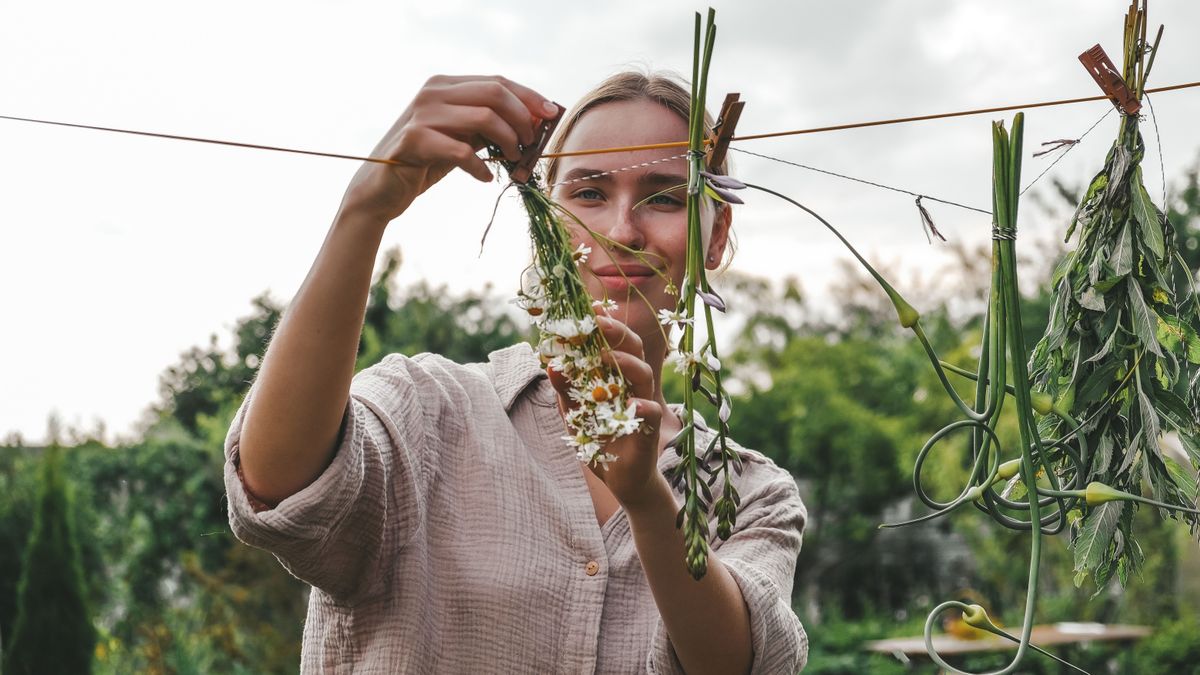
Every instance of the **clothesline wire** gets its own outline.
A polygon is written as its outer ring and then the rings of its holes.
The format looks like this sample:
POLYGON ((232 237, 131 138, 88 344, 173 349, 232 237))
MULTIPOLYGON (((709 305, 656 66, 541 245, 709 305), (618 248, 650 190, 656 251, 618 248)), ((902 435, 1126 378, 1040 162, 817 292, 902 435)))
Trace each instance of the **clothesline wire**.
MULTIPOLYGON (((323 157, 397 165, 398 161, 385 158, 326 152, 164 133, 6 115, 0 115, 0 119, 12 121, 143 136, 171 140, 195 142, 323 157)), ((743 141, 906 123, 1031 108, 1073 104, 1077 103, 1104 100, 1104 95, 1093 96, 1052 101, 1001 106, 953 112, 845 124, 797 130, 773 132, 733 137, 731 141, 743 141)), ((688 146, 686 141, 544 154, 542 158, 548 158, 611 153, 688 146)), ((1200 86, 1200 81, 1147 89, 1146 94, 1178 90, 1200 86)))
POLYGON ((815 167, 731 146, 729 150, 765 159, 848 180, 941 203, 984 214, 991 215, 990 211, 948 200, 900 188, 815 167))
POLYGON ((1069 144, 1063 152, 1058 155, 1042 172, 1021 190, 1020 195, 1023 195, 1027 191, 1043 177, 1058 163, 1068 154, 1094 129, 1116 109, 1110 107, 1105 113, 1074 142, 1069 144))

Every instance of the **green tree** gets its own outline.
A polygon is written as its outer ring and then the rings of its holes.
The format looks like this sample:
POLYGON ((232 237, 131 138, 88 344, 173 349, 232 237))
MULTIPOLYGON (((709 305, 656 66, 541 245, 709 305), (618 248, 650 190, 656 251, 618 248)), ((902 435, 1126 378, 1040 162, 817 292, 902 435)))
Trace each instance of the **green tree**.
POLYGON ((402 263, 401 249, 393 248, 385 253, 382 267, 371 287, 357 362, 357 369, 368 367, 390 353, 416 354, 422 352, 433 352, 458 362, 483 362, 490 352, 519 342, 533 335, 529 329, 519 327, 511 315, 502 309, 508 306, 506 302, 497 300, 489 287, 459 296, 449 292, 445 286, 431 287, 423 280, 399 292, 395 285, 395 276, 402 263))
POLYGON ((80 551, 72 523, 72 498, 62 474, 60 449, 52 448, 46 454, 39 474, 37 504, 32 532, 25 553, 22 575, 18 590, 18 607, 11 645, 7 651, 5 671, 13 675, 52 673, 90 673, 97 635, 88 609, 80 562, 80 551))

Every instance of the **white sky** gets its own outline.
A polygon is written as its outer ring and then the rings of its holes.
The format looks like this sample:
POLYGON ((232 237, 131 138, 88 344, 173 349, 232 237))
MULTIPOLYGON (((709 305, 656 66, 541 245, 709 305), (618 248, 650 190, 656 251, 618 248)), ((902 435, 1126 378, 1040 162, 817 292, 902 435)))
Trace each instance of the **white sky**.
MULTIPOLYGON (((692 12, 705 6, 682 2, 516 3, 451 0, 432 2, 217 1, 201 3, 109 2, 7 2, 0 10, 0 113, 345 153, 368 153, 425 79, 433 73, 501 73, 567 105, 606 75, 632 63, 690 73, 692 12)), ((69 424, 89 428, 102 419, 111 432, 125 433, 157 394, 158 376, 182 351, 216 333, 223 337, 263 290, 289 300, 309 267, 356 163, 31 125, 0 120, 0 435, 13 430, 37 441, 53 409, 69 424)), ((1099 93, 1076 58, 1097 41, 1118 57, 1125 0, 938 0, 805 2, 715 2, 719 29, 710 86, 714 106, 727 91, 739 91, 748 102, 738 130, 753 133, 1099 93)), ((984 207, 990 199, 990 115, 745 143, 748 149, 984 207)), ((463 291, 489 283, 504 291, 515 286, 527 249, 518 204, 508 199, 480 258, 477 243, 499 189, 459 174, 449 177, 393 224, 383 244, 405 249, 401 285, 423 278, 463 291)), ((735 154, 739 175, 801 199, 826 216, 872 259, 928 274, 946 258, 925 243, 911 198, 735 154)), ((795 274, 818 304, 843 252, 828 234, 787 206, 756 196, 736 214, 740 248, 734 267, 777 278, 795 274)), ((1200 80, 1200 2, 1155 0, 1150 19, 1167 27, 1150 86, 1200 80)), ((1200 144, 1200 90, 1187 90, 1154 97, 1169 180, 1195 162, 1200 144)), ((1045 165, 1027 156, 1041 141, 1078 136, 1105 111, 1106 102, 1030 111, 1026 119, 1027 180, 1045 165)), ((1115 132, 1115 114, 1054 170, 1072 184, 1085 181, 1099 168, 1115 132)), ((958 241, 983 241, 989 228, 987 217, 929 203, 941 230, 958 241)), ((1153 195, 1160 185, 1153 135, 1147 124, 1147 181, 1153 195)), ((1023 228, 1059 232, 1063 223, 1037 223, 1028 207, 1023 228)))

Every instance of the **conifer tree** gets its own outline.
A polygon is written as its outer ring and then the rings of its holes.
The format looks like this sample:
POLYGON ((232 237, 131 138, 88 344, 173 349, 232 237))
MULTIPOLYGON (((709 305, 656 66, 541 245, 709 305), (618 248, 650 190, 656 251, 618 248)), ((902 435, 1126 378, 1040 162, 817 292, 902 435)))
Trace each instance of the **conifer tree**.
POLYGON ((9 675, 56 673, 90 673, 96 635, 87 606, 81 569, 79 547, 72 524, 71 499, 61 468, 61 451, 53 446, 47 453, 40 469, 34 523, 26 549, 18 589, 17 614, 12 636, 6 651, 3 672, 9 675))

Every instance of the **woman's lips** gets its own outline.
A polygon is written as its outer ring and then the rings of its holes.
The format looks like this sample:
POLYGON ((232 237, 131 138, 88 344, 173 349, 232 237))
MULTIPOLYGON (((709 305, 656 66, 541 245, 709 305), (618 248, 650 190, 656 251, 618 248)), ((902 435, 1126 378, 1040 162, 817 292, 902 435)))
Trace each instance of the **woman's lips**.
POLYGON ((653 270, 645 266, 639 265, 609 265, 593 270, 593 275, 609 290, 618 290, 623 289, 630 285, 641 286, 656 277, 653 270))

